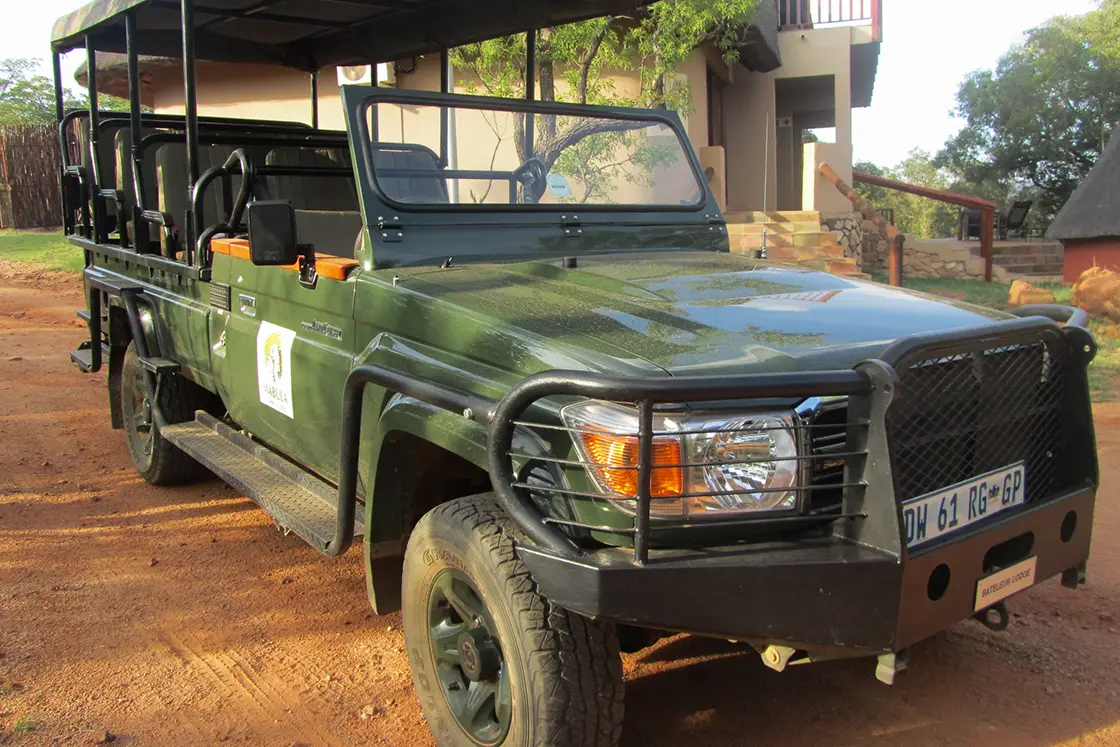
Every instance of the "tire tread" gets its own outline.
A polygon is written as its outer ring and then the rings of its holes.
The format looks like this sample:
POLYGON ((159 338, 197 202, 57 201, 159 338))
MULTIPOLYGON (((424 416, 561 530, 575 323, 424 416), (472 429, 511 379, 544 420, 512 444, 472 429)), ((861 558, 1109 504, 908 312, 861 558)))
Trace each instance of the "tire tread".
POLYGON ((498 577, 519 625, 530 643, 530 670, 538 720, 545 727, 534 747, 615 747, 621 738, 624 713, 624 690, 619 644, 613 625, 591 619, 553 604, 542 595, 528 570, 517 556, 514 525, 489 493, 440 504, 424 520, 447 522, 474 534, 498 570, 498 577))

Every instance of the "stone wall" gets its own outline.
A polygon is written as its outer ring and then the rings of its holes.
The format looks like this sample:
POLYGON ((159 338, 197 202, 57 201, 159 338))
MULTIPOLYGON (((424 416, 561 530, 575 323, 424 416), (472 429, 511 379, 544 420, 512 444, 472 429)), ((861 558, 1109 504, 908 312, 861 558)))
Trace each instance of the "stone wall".
POLYGON ((855 259, 862 268, 862 260, 864 241, 864 231, 862 218, 859 213, 840 213, 828 214, 822 213, 820 219, 823 231, 830 231, 837 235, 839 244, 844 248, 844 256, 855 259))
MULTIPOLYGON (((906 234, 903 253, 903 277, 937 277, 961 279, 984 279, 984 261, 978 254, 974 254, 969 246, 952 239, 917 239, 912 235, 906 234)), ((1008 276, 1006 269, 993 264, 992 277, 994 281, 1007 282, 1008 276)))
POLYGON ((863 243, 861 268, 863 272, 887 272, 889 264, 889 250, 890 246, 887 237, 874 222, 867 220, 862 220, 862 243, 863 243))

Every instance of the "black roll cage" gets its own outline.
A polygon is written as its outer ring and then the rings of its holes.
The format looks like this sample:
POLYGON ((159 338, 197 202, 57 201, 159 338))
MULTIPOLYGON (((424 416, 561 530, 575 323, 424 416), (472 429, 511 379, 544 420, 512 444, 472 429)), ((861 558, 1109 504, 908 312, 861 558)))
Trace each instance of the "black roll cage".
MULTIPOLYGON (((196 42, 195 0, 162 0, 157 4, 165 8, 176 7, 180 10, 185 113, 182 117, 142 113, 140 95, 139 49, 141 45, 136 24, 138 5, 132 4, 123 13, 129 89, 129 110, 126 114, 99 110, 97 56, 99 36, 91 27, 79 32, 84 36, 90 109, 65 112, 61 68, 61 54, 57 47, 52 49, 56 123, 58 127, 63 163, 60 175, 63 199, 63 223, 66 234, 92 240, 98 245, 108 245, 110 230, 106 200, 115 200, 121 248, 130 248, 123 221, 127 220, 121 193, 102 181, 99 148, 103 120, 116 122, 126 117, 131 136, 135 199, 131 219, 135 226, 160 225, 167 247, 164 253, 174 261, 180 246, 186 250, 186 262, 200 270, 199 279, 208 280, 207 267, 201 263, 209 258, 203 248, 221 227, 229 228, 236 223, 228 212, 220 222, 205 227, 195 209, 200 203, 199 145, 204 142, 214 143, 224 137, 207 131, 246 126, 275 135, 321 133, 318 129, 318 68, 309 71, 310 126, 296 123, 257 122, 232 118, 198 116, 197 87, 198 46, 196 42), (187 154, 189 207, 176 244, 172 241, 173 217, 147 208, 141 168, 146 147, 156 141, 141 137, 144 124, 178 124, 180 120, 187 154), (90 173, 69 162, 68 125, 84 115, 89 121, 90 173), (79 212, 80 220, 74 221, 74 212, 79 212)), ((526 100, 535 99, 536 28, 526 30, 526 100)), ((447 46, 441 48, 441 93, 451 91, 450 60, 447 46)), ((447 107, 441 107, 440 128, 444 153, 449 139, 449 119, 447 107)), ((138 252, 150 253, 146 231, 135 230, 138 252)), ((227 159, 220 174, 227 187, 224 202, 232 208, 228 186, 231 164, 227 159)), ((284 173, 326 176, 336 173, 293 171, 284 173)), ((247 144, 243 134, 230 144, 247 144)), ((202 185, 202 191, 217 178, 213 175, 202 185)), ((269 167, 259 167, 254 173, 264 175, 269 167)), ((531 124, 525 130, 531 142, 531 124)), ((106 40, 107 49, 115 45, 106 40)), ((511 192, 516 188, 511 178, 511 192)))

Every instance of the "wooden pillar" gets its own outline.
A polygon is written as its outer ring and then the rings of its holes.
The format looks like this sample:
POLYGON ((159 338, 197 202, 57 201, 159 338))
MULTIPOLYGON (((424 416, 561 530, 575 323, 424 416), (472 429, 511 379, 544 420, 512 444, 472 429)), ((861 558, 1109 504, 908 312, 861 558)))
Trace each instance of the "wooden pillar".
POLYGON ((904 235, 898 234, 890 240, 889 249, 889 284, 896 287, 902 287, 903 283, 903 249, 904 235))
POLYGON ((980 219, 980 236, 981 252, 985 265, 984 273, 986 282, 991 282, 992 278, 993 252, 994 214, 994 208, 982 208, 980 219))

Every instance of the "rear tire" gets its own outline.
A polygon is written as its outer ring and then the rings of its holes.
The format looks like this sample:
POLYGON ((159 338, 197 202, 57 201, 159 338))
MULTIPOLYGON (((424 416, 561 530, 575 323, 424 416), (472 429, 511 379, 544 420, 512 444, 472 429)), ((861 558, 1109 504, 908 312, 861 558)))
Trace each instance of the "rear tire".
MULTIPOLYGON (((126 350, 121 371, 120 404, 127 447, 135 469, 149 484, 163 486, 186 483, 206 473, 206 469, 185 453, 162 437, 152 415, 144 380, 145 372, 139 361, 134 342, 130 342, 126 350)), ((179 375, 162 377, 159 386, 160 410, 169 424, 194 420, 196 410, 212 408, 214 396, 179 375)))
POLYGON ((623 720, 623 686, 619 646, 614 626, 558 607, 539 594, 532 577, 515 552, 512 524, 490 494, 483 494, 441 504, 423 517, 412 533, 406 550, 403 577, 403 626, 415 688, 429 726, 442 747, 613 747, 620 740, 623 720))

